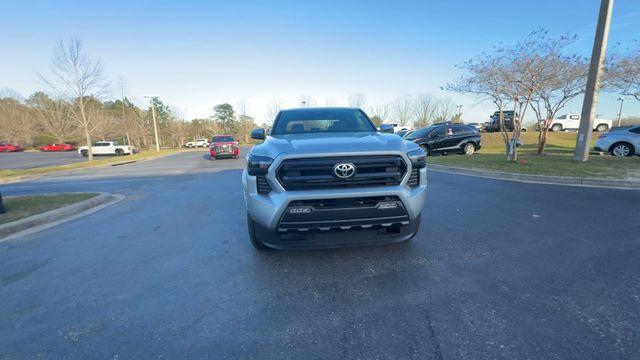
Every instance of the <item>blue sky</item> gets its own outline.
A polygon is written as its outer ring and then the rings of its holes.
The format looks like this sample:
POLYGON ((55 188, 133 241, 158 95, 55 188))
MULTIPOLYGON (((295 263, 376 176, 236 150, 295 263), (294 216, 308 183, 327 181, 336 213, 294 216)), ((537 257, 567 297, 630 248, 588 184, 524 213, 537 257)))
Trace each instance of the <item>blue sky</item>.
MULTIPOLYGON (((145 94, 157 95, 187 118, 210 115, 213 105, 224 102, 235 104, 243 98, 249 105, 249 113, 262 121, 267 102, 280 98, 286 106, 296 106, 301 94, 312 96, 320 106, 329 102, 346 105, 348 94, 362 91, 370 104, 388 102, 406 94, 431 93, 438 96, 451 96, 463 109, 467 121, 485 120, 493 109, 491 104, 482 103, 473 98, 448 93, 439 89, 460 74, 454 66, 498 43, 512 43, 539 27, 546 28, 552 34, 576 33, 580 37, 570 50, 583 55, 590 54, 600 0, 508 1, 308 1, 111 1, 107 2, 77 1, 4 1, 0 4, 0 87, 9 87, 26 96, 42 87, 36 74, 47 70, 55 41, 75 36, 81 39, 90 56, 101 59, 114 85, 120 77, 126 80, 126 94, 138 104, 143 104, 145 94)), ((636 0, 616 0, 609 46, 629 47, 634 39, 640 40, 640 2, 636 0)), ((598 113, 610 118, 616 117, 618 103, 614 94, 602 94, 598 113)), ((640 115, 640 103, 630 100, 625 103, 625 115, 640 115)), ((576 100, 566 111, 579 111, 581 102, 576 100)))

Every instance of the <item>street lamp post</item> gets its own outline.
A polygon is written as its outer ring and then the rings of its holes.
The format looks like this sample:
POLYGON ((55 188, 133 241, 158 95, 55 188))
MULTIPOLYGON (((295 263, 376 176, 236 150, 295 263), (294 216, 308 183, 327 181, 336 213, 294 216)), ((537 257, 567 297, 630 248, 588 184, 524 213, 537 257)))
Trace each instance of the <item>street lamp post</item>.
POLYGON ((597 103, 600 84, 600 76, 602 72, 602 67, 605 55, 614 0, 601 0, 601 3, 597 25, 587 81, 583 103, 580 123, 573 160, 578 161, 587 161, 589 158, 590 142, 593 129, 593 123, 597 103))
POLYGON ((622 126, 621 125, 621 118, 623 109, 623 105, 625 100, 625 98, 621 96, 616 100, 620 101, 620 105, 618 117, 618 127, 622 126))
POLYGON ((155 106, 153 102, 153 98, 155 98, 158 96, 145 95, 144 98, 149 98, 152 112, 152 116, 154 128, 155 141, 156 147, 156 151, 160 151, 160 147, 158 131, 157 122, 155 112, 155 106))

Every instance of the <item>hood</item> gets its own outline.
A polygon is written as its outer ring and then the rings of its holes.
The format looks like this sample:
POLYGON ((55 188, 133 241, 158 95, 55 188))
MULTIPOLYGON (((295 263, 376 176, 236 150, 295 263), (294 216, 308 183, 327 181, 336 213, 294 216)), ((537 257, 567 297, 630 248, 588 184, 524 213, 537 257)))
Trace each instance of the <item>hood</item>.
POLYGON ((281 155, 290 154, 305 154, 312 153, 317 154, 343 152, 364 152, 407 151, 413 150, 419 147, 413 142, 406 141, 397 135, 378 133, 348 132, 350 133, 317 133, 295 134, 268 136, 264 143, 256 146, 251 150, 252 154, 274 158, 281 155))

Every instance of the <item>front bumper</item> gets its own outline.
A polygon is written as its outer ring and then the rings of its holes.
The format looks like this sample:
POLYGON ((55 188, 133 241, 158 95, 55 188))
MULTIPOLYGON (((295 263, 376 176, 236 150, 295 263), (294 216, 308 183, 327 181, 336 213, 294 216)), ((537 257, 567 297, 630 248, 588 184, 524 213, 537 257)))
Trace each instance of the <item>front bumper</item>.
POLYGON ((612 142, 605 138, 601 138, 597 139, 594 145, 594 150, 598 152, 609 152, 609 148, 611 147, 612 142))
MULTIPOLYGON (((407 165, 407 170, 403 179, 398 186, 386 186, 346 188, 285 191, 276 178, 275 170, 286 157, 276 159, 269 169, 266 179, 272 190, 267 194, 258 194, 257 189, 257 177, 249 175, 245 169, 242 178, 244 195, 248 213, 254 221, 266 229, 276 232, 279 230, 279 224, 286 210, 292 202, 309 200, 363 198, 374 197, 397 197, 408 218, 398 222, 403 225, 414 220, 420 216, 425 202, 427 183, 427 175, 426 168, 420 169, 420 181, 418 186, 412 187, 407 185, 411 172, 411 163, 405 154, 400 154, 407 165)), ((349 226, 358 226, 362 224, 361 219, 350 218, 342 223, 345 228, 349 226)), ((364 225, 371 225, 365 221, 364 225)))

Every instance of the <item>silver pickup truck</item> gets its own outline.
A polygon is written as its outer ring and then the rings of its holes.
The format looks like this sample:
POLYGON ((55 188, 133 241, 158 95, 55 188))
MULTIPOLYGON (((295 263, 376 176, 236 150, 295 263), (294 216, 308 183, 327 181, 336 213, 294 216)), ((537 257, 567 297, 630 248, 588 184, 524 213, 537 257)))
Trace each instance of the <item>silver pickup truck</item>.
POLYGON ((393 134, 393 126, 383 124, 379 132, 363 110, 355 108, 303 108, 280 111, 268 136, 264 129, 253 130, 252 138, 265 141, 250 150, 242 179, 247 211, 248 232, 252 243, 257 249, 274 248, 278 249, 335 247, 374 244, 403 241, 412 238, 418 231, 425 198, 427 183, 424 151, 415 144, 393 134))

